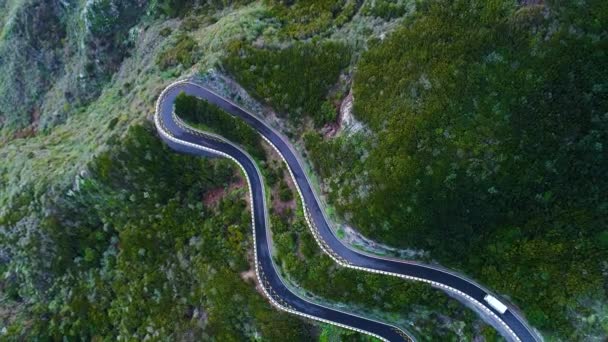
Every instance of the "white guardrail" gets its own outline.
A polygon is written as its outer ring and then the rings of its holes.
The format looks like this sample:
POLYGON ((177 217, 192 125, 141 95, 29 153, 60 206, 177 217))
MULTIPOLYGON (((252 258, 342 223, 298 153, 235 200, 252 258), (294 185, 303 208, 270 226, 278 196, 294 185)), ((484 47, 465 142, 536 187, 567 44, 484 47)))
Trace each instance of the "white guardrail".
MULTIPOLYGON (((182 140, 175 138, 166 128, 160 118, 160 107, 164 100, 164 96, 169 89, 180 84, 187 83, 184 81, 177 81, 165 88, 157 100, 156 109, 154 120, 157 131, 165 138, 175 143, 182 145, 187 146, 206 152, 215 154, 219 156, 225 157, 237 164, 246 178, 249 192, 249 200, 253 209, 253 190, 251 184, 250 178, 242 164, 235 158, 223 152, 208 148, 182 140)), ((256 238, 254 210, 251 210, 252 231, 254 244, 255 273, 261 288, 264 294, 273 306, 283 311, 303 317, 362 333, 376 338, 382 341, 389 342, 388 340, 374 333, 364 330, 300 312, 279 303, 270 294, 264 284, 268 282, 262 282, 260 266, 258 264, 256 238)), ((399 328, 393 327, 394 328, 402 332, 399 328)), ((301 299, 308 302, 306 299, 302 298, 301 299)), ((405 336, 411 340, 410 336, 405 336)), ((312 303, 310 304, 319 305, 312 303)))
MULTIPOLYGON (((521 340, 515 333, 499 316, 478 300, 459 290, 441 283, 422 278, 358 266, 352 264, 332 251, 319 235, 310 217, 300 188, 291 168, 283 155, 275 145, 268 139, 264 135, 260 134, 265 141, 276 151, 286 165, 290 175, 297 190, 303 207, 307 224, 321 250, 325 253, 335 262, 344 267, 378 274, 382 274, 425 283, 448 292, 453 293, 467 300, 493 319, 506 331, 513 341, 521 342, 521 340)), ((223 97, 196 83, 186 80, 179 80, 166 87, 157 100, 155 118, 155 123, 158 130, 164 137, 176 143, 228 158, 237 164, 246 176, 250 195, 250 201, 253 206, 252 190, 250 180, 243 166, 233 157, 228 154, 175 138, 166 129, 160 119, 160 107, 164 99, 165 94, 172 88, 186 84, 198 87, 220 98, 223 97)), ((356 328, 302 313, 282 306, 271 297, 263 286, 261 286, 265 294, 274 306, 285 311, 308 318, 338 326, 370 335, 386 342, 386 340, 376 334, 356 328)), ((489 294, 483 299, 490 305, 502 314, 506 311, 507 307, 489 294), (493 298, 495 302, 489 302, 487 298, 493 298), (493 306, 498 302, 499 306, 493 306)), ((254 249, 256 261, 256 273, 260 284, 262 284, 257 263, 257 250, 254 249)), ((180 121, 180 127, 192 131, 196 131, 200 134, 208 135, 204 132, 198 131, 186 126, 180 121)), ((252 226, 255 241, 255 224, 252 210, 252 226)), ((224 100, 246 112, 244 109, 228 100, 224 100)), ((208 134, 210 138, 218 139, 216 135, 208 134)), ((224 142, 234 145, 223 138, 224 142)))

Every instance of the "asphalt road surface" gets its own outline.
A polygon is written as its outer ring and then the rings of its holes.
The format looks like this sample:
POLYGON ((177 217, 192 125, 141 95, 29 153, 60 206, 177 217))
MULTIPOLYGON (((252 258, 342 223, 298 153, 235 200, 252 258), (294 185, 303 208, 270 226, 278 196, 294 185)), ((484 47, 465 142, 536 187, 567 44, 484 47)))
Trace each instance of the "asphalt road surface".
POLYGON ((538 341, 538 337, 519 314, 511 307, 502 314, 484 301, 484 296, 491 293, 474 282, 449 270, 419 263, 380 257, 357 251, 343 244, 334 234, 302 166, 297 153, 286 139, 256 116, 193 81, 179 81, 167 87, 159 97, 155 115, 155 123, 162 139, 173 149, 179 152, 203 156, 218 156, 231 158, 240 165, 248 179, 252 205, 253 230, 255 241, 257 266, 256 273, 269 299, 275 306, 292 313, 360 331, 390 341, 401 341, 410 339, 407 333, 393 326, 310 302, 293 293, 283 282, 272 261, 269 237, 267 233, 267 213, 262 179, 254 161, 245 152, 228 141, 198 132, 184 125, 173 113, 175 97, 181 92, 200 98, 216 105, 232 115, 241 119, 259 132, 279 153, 287 164, 306 209, 308 223, 319 245, 335 261, 343 266, 369 272, 385 274, 428 283, 470 303, 493 321, 502 335, 510 341, 538 341))

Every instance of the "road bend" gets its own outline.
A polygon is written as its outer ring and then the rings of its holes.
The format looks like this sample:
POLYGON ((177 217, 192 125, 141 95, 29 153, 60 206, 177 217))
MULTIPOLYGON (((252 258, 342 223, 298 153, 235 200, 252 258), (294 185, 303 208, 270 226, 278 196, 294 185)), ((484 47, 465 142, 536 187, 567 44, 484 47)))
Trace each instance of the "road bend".
POLYGON ((174 100, 182 92, 216 105, 228 113, 241 119, 257 131, 276 150, 287 165, 302 201, 307 222, 318 244, 333 260, 344 267, 424 282, 458 297, 479 309, 497 325, 501 334, 510 341, 540 341, 538 337, 513 307, 501 312, 484 300, 485 295, 497 296, 471 280, 452 271, 421 263, 381 257, 357 251, 343 243, 335 235, 300 161, 298 154, 286 138, 269 126, 260 118, 192 80, 182 80, 169 85, 162 93, 157 101, 155 123, 162 139, 173 149, 179 152, 203 156, 219 156, 229 158, 238 164, 247 176, 252 207, 252 220, 256 258, 256 273, 266 295, 272 304, 284 311, 358 331, 388 341, 412 340, 411 335, 395 326, 313 303, 293 293, 284 283, 272 260, 268 230, 268 220, 262 179, 255 163, 248 154, 227 140, 197 131, 187 126, 174 115, 174 100))

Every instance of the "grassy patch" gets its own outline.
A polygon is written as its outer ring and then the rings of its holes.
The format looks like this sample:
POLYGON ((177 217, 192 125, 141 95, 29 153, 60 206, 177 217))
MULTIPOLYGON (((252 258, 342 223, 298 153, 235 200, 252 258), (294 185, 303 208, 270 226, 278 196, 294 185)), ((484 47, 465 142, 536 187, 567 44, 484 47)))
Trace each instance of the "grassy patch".
POLYGON ((304 39, 323 34, 333 27, 340 27, 350 20, 358 8, 358 2, 354 0, 315 0, 311 1, 295 1, 291 2, 277 1, 271 1, 272 5, 271 9, 274 15, 281 20, 283 27, 279 33, 289 38, 304 39))
POLYGON ((181 65, 186 69, 191 67, 196 62, 196 58, 198 45, 191 36, 182 33, 177 36, 176 42, 159 54, 157 58, 157 64, 162 71, 174 66, 181 65))
POLYGON ((339 228, 336 232, 336 234, 339 239, 343 239, 345 237, 345 233, 343 229, 341 228, 339 228))
POLYGON ((364 4, 361 9, 361 13, 364 15, 382 18, 388 20, 401 17, 408 13, 410 7, 413 7, 413 1, 409 0, 377 0, 373 1, 369 1, 364 4))

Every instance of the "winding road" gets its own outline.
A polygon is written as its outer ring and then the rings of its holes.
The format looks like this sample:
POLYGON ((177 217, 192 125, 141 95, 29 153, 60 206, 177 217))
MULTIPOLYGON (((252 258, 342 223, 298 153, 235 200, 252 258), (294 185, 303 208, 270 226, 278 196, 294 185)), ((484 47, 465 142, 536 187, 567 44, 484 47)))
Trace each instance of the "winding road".
POLYGON ((261 175, 253 159, 240 148, 219 136, 198 131, 189 127, 174 114, 174 99, 182 92, 207 101, 218 106, 230 114, 241 119, 259 132, 262 136, 278 153, 285 162, 301 197, 307 222, 318 244, 334 261, 343 266, 363 271, 384 274, 424 282, 443 290, 474 306, 493 321, 502 335, 510 341, 540 341, 538 337, 521 316, 510 306, 503 314, 484 300, 485 295, 496 296, 476 283, 448 270, 414 262, 385 258, 356 251, 343 243, 335 236, 301 163, 297 153, 290 143, 279 133, 253 114, 192 80, 184 80, 173 83, 163 90, 157 101, 154 119, 159 135, 171 148, 179 152, 203 156, 217 156, 229 158, 240 166, 247 178, 252 212, 252 223, 255 249, 256 273, 262 289, 272 304, 281 310, 364 333, 386 341, 397 341, 412 340, 408 333, 394 326, 310 302, 291 291, 283 281, 272 260, 265 192, 261 175))

